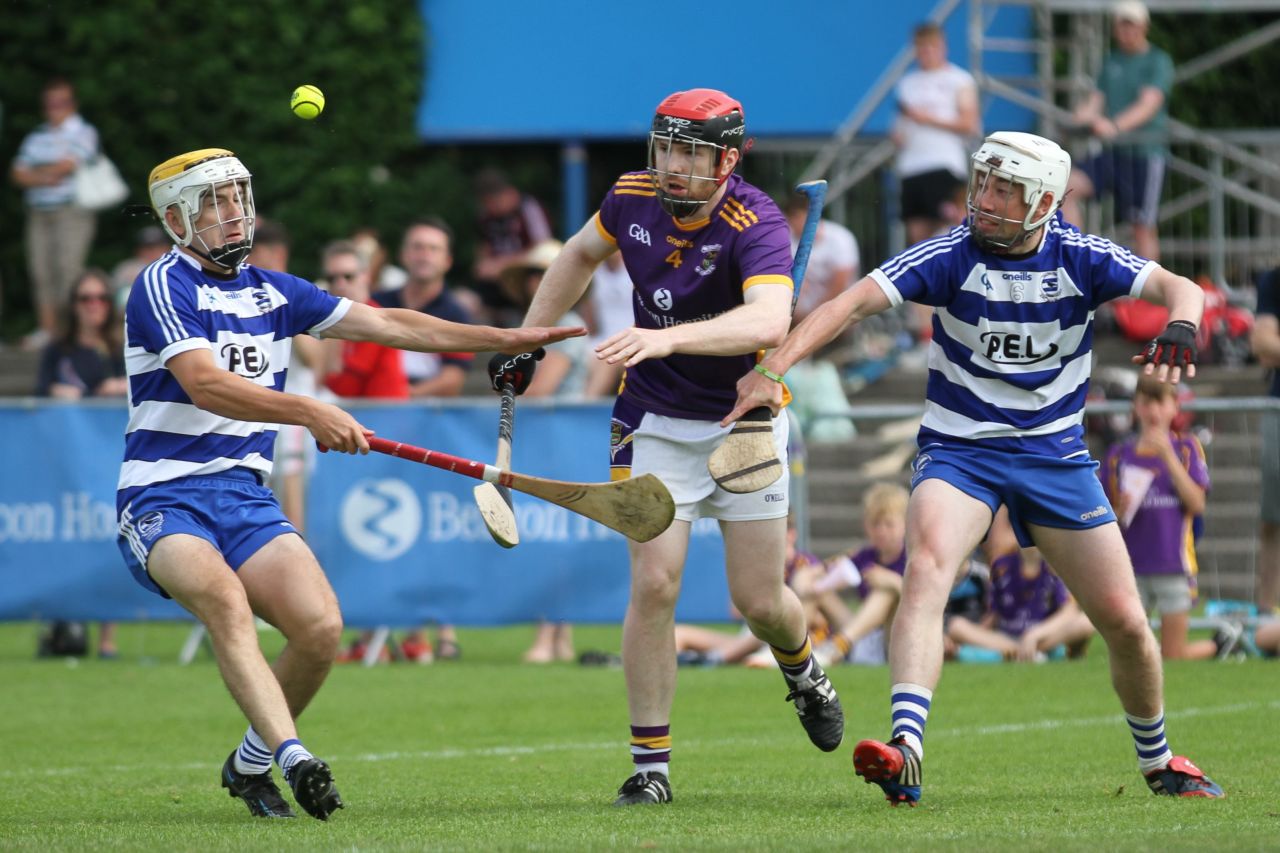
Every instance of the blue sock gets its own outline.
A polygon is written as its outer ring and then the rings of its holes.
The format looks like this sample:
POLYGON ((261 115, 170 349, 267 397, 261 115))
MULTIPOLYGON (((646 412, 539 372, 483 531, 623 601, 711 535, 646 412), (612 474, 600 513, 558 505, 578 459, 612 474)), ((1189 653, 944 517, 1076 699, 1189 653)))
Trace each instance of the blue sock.
POLYGON ((919 758, 923 758, 923 743, 924 732, 931 704, 932 691, 920 685, 909 683, 893 684, 891 691, 892 715, 892 738, 903 738, 919 758))
POLYGON ((277 749, 275 755, 276 762, 287 778, 293 767, 299 763, 314 757, 297 739, 290 739, 283 742, 277 749))
POLYGON ((1126 714, 1126 718, 1134 740, 1141 772, 1145 774, 1164 766, 1174 757, 1166 741, 1164 729, 1164 717, 1162 712, 1153 718, 1141 718, 1126 714))
POLYGON ((236 772, 245 775, 259 775, 270 772, 272 760, 272 752, 251 725, 247 731, 241 744, 236 751, 233 761, 233 766, 236 772))

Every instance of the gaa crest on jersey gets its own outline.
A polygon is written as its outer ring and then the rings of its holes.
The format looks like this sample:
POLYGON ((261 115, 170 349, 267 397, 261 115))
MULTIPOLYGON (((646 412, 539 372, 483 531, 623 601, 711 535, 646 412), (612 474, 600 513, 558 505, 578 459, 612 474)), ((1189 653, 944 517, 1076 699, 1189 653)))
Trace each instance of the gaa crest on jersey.
POLYGON ((704 277, 711 274, 715 270, 718 257, 722 248, 722 244, 709 244, 701 247, 702 259, 699 264, 695 269, 698 274, 704 277))
POLYGON ((1059 281, 1056 271, 1048 271, 1043 274, 1041 281, 1041 292, 1044 300, 1049 302, 1057 300, 1060 294, 1059 281))

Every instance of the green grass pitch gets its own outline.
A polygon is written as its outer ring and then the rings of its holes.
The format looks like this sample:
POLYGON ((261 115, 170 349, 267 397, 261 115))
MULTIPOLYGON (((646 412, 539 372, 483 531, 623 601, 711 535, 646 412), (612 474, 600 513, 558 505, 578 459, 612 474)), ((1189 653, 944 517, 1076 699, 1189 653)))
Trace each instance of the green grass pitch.
MULTIPOLYGON (((842 667, 831 672, 847 714, 846 742, 836 753, 822 754, 807 743, 776 672, 737 669, 681 670, 673 718, 675 802, 669 806, 614 810, 608 804, 629 770, 626 705, 621 670, 515 664, 532 631, 525 627, 461 632, 464 660, 425 666, 338 667, 300 725, 307 747, 330 762, 348 807, 329 820, 256 821, 218 786, 218 769, 245 728, 207 653, 188 668, 175 664, 186 627, 173 625, 121 626, 121 660, 35 661, 33 624, 0 626, 0 849, 243 850, 597 849, 1166 850, 1273 849, 1280 837, 1280 761, 1275 751, 1280 664, 1181 662, 1167 667, 1168 725, 1172 746, 1197 761, 1229 794, 1221 801, 1156 799, 1136 772, 1133 749, 1113 695, 1100 643, 1084 663, 947 666, 929 722, 922 807, 892 809, 852 772, 850 753, 857 739, 887 735, 887 669, 842 667)), ((578 628, 578 647, 617 650, 618 628, 578 628)), ((279 649, 279 635, 267 632, 263 646, 279 649)))

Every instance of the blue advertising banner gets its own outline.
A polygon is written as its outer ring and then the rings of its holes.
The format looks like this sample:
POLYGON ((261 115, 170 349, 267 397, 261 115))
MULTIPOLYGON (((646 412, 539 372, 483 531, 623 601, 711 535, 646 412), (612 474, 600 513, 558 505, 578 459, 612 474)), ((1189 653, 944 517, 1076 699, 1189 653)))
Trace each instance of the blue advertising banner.
MULTIPOLYGON (((586 622, 618 622, 624 616, 629 580, 626 544, 622 536, 556 506, 516 493, 514 497, 522 544, 508 551, 491 540, 471 496, 476 480, 374 453, 364 457, 320 454, 310 482, 307 537, 335 588, 349 626, 407 626, 435 620, 467 625, 492 625, 546 618, 586 622)), ((181 608, 136 586, 116 549, 114 497, 126 417, 122 406, 43 403, 0 406, 0 471, 0 620, 50 618, 131 620, 185 618, 181 608)), ((525 474, 592 483, 607 478, 609 409, 605 404, 545 405, 521 401, 517 415, 513 468, 525 474)), ((358 407, 357 418, 382 435, 476 460, 490 461, 495 449, 497 405, 488 400, 448 405, 358 407)), ((728 619, 728 596, 723 569, 723 550, 714 521, 695 524, 677 616, 683 620, 716 621, 728 619)))

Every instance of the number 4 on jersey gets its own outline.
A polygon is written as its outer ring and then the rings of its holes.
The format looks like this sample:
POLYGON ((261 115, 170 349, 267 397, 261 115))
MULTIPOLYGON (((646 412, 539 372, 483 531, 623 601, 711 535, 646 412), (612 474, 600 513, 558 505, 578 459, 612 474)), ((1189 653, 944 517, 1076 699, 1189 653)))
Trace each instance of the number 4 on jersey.
POLYGON ((682 252, 679 248, 671 252, 664 260, 675 268, 679 268, 683 264, 682 252))

